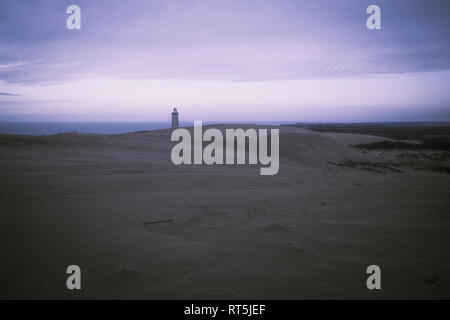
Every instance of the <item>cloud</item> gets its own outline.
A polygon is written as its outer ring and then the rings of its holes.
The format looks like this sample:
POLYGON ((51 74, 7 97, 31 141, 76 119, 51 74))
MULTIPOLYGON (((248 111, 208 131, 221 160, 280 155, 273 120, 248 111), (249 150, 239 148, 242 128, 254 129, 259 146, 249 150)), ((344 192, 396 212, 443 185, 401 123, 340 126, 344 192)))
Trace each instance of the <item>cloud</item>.
POLYGON ((447 0, 430 0, 424 5, 421 0, 377 1, 382 9, 382 30, 369 31, 365 26, 367 1, 353 0, 344 1, 326 0, 321 1, 269 0, 240 1, 170 0, 132 0, 125 2, 117 0, 78 1, 82 11, 82 31, 68 31, 65 26, 65 8, 74 1, 27 1, 3 0, 0 5, 0 79, 10 83, 30 84, 67 81, 72 79, 105 76, 155 79, 162 78, 188 78, 244 81, 352 76, 371 74, 430 72, 450 69, 450 45, 447 32, 450 28, 450 18, 447 14, 450 5, 447 0))
POLYGON ((5 92, 0 92, 0 96, 21 96, 19 95, 5 92))

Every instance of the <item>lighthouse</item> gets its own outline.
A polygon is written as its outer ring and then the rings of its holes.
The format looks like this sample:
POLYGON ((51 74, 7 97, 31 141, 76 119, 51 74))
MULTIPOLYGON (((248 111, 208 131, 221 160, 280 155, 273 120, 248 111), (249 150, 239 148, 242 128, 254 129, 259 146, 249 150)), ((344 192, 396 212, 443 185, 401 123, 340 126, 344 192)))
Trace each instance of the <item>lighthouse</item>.
POLYGON ((172 129, 175 129, 179 127, 179 123, 178 112, 176 108, 174 108, 172 114, 172 129))

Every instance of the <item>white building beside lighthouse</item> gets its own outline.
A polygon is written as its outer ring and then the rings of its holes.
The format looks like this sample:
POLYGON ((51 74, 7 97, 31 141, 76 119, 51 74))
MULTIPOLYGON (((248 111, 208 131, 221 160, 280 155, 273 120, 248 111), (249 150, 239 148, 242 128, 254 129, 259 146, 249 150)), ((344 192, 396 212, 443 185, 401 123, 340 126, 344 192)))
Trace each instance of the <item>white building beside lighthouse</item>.
POLYGON ((172 114, 172 129, 175 129, 179 127, 179 123, 178 112, 176 108, 174 108, 172 114))

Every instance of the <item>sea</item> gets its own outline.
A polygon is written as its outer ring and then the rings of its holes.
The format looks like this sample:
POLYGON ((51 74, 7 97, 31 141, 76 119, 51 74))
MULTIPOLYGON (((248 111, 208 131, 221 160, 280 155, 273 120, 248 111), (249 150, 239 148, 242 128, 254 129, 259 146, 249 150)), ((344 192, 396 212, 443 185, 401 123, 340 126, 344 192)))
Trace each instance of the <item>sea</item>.
MULTIPOLYGON (((82 122, 21 122, 5 121, 0 123, 0 134, 31 135, 50 135, 73 132, 80 133, 107 134, 116 134, 140 131, 149 131, 161 129, 166 129, 171 127, 171 122, 92 122, 88 121, 82 122)), ((186 127, 193 126, 193 122, 180 122, 180 127, 186 127)), ((277 125, 280 123, 270 122, 253 122, 256 124, 277 125)), ((204 122, 203 125, 219 123, 227 123, 225 122, 204 122)), ((245 123, 253 123, 251 122, 245 121, 245 123)))

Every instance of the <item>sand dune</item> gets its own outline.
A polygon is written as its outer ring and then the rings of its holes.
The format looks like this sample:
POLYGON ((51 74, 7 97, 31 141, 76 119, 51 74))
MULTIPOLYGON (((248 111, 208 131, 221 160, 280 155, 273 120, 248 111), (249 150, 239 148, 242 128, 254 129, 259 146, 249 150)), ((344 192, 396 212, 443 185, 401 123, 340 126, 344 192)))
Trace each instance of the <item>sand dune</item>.
POLYGON ((354 149, 351 145, 386 140, 382 138, 360 135, 318 133, 294 127, 282 127, 280 138, 280 170, 277 176, 259 176, 259 165, 174 166, 170 159, 170 130, 111 135, 70 133, 43 137, 0 135, 0 219, 1 259, 0 298, 186 298, 281 299, 316 298, 450 298, 450 254, 442 244, 450 241, 449 174, 415 169, 401 161, 393 154, 354 149), (75 263, 82 268, 82 291, 67 291, 65 267, 75 263), (371 263, 382 267, 382 291, 367 291, 365 269, 371 263))

